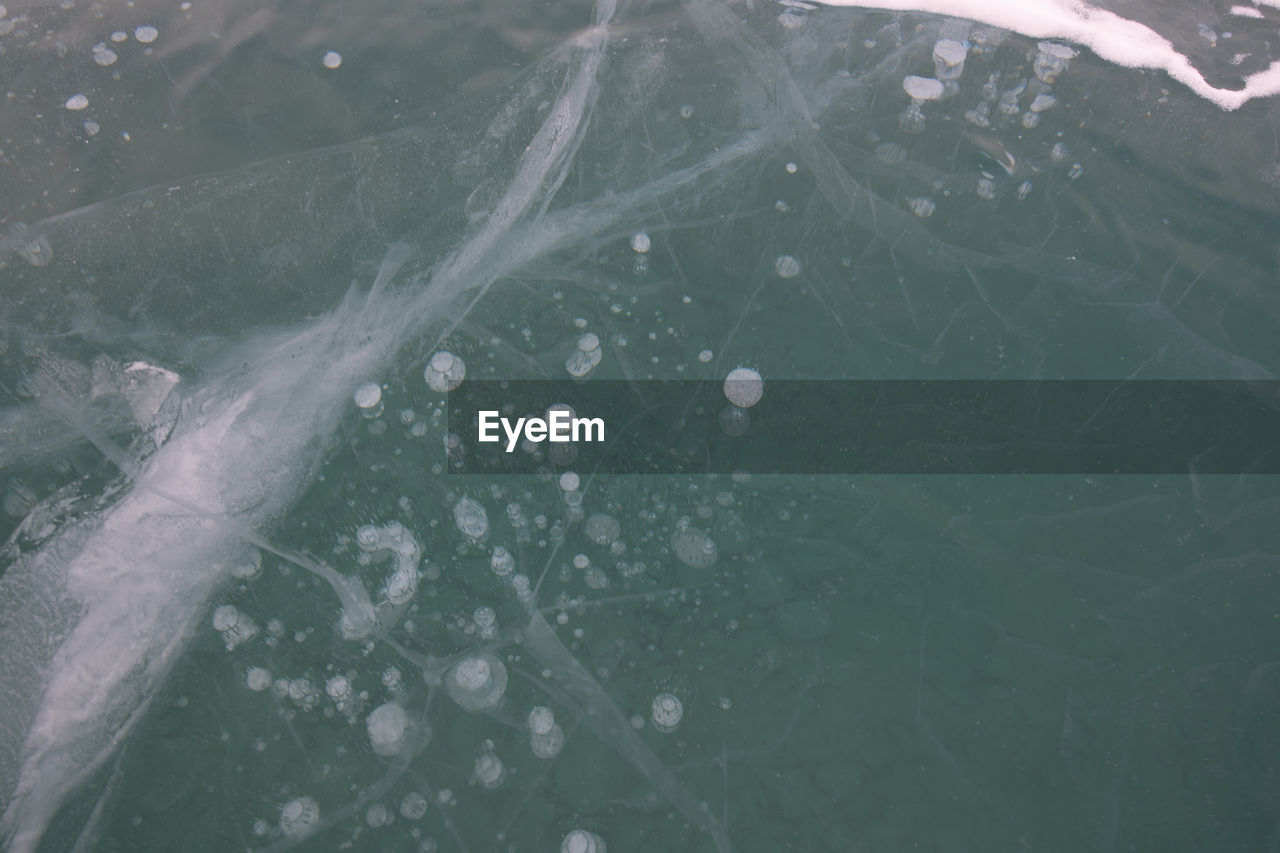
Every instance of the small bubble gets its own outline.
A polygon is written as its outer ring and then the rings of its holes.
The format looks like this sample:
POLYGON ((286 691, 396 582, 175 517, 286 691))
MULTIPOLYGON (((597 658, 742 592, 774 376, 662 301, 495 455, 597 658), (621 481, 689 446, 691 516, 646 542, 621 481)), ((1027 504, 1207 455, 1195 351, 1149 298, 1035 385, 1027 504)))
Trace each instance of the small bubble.
POLYGON ((95 63, 104 67, 114 64, 118 59, 118 55, 103 43, 98 43, 92 50, 92 56, 95 63))
POLYGON ((158 29, 150 25, 142 25, 135 28, 134 35, 137 41, 144 44, 148 44, 155 41, 158 37, 158 29))
POLYGON ((331 70, 338 68, 342 62, 342 58, 341 54, 335 51, 329 51, 324 54, 322 60, 323 66, 331 70))
POLYGON ((782 278, 793 278, 799 275, 801 271, 801 264, 795 257, 788 255, 781 255, 776 260, 775 265, 775 269, 778 275, 782 278))
POLYGON ((698 360, 703 363, 709 363, 715 357, 711 349, 705 349, 698 353, 698 360))
POLYGON ((65 103, 65 109, 76 111, 88 108, 89 102, 86 96, 82 94, 76 94, 69 97, 65 103))

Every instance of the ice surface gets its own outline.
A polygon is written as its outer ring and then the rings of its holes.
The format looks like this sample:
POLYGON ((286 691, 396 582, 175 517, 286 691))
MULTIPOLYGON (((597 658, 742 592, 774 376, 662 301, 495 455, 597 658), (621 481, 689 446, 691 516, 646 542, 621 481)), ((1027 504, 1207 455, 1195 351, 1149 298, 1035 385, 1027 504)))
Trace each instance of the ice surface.
MULTIPOLYGON (((1239 607, 1270 599, 1272 501, 1246 477, 1215 499, 1178 477, 1140 485, 1069 481, 1054 485, 680 478, 625 488, 551 461, 542 481, 456 479, 440 470, 442 392, 459 378, 523 378, 571 375, 631 382, 696 375, 717 387, 741 363, 771 378, 1133 377, 1271 378, 1280 365, 1274 251, 1276 164, 1272 123, 1230 108, 1270 90, 1265 70, 1237 93, 1207 82, 1170 43, 1110 14, 1044 4, 952 9, 1026 34, 975 31, 971 22, 794 4, 785 11, 691 0, 678 8, 569 10, 562 30, 503 28, 500 43, 541 36, 515 80, 455 79, 437 89, 460 101, 390 114, 379 131, 252 157, 123 187, 74 184, 0 239, 4 283, 0 467, 20 485, 0 585, 0 826, 10 850, 118 848, 123 832, 158 839, 164 820, 129 821, 156 785, 209 806, 186 810, 211 845, 282 849, 309 832, 334 845, 366 843, 375 804, 387 835, 415 826, 445 849, 490 849, 499 830, 551 850, 581 813, 645 836, 659 849, 803 843, 810 849, 941 847, 948 839, 878 808, 913 787, 985 847, 1013 849, 1047 808, 1077 849, 1115 848, 1155 822, 1137 804, 1161 736, 1181 736, 1183 721, 1160 716, 1214 672, 1236 692, 1243 736, 1264 743, 1276 676, 1260 656, 1267 633, 1172 649, 1182 671, 1157 658, 1153 641, 1170 609, 1191 620, 1230 577, 1239 607), (916 137, 898 131, 903 75, 929 73, 937 55, 959 73, 959 91, 925 106, 929 122, 916 137), (444 699, 456 666, 483 653, 506 669, 505 698, 471 714, 444 699), (1046 91, 1028 63, 1042 37, 1090 47, 1046 91), (400 422, 373 436, 353 407, 355 390, 373 378, 400 422), (685 716, 672 738, 632 725, 665 692, 682 698, 685 716), (534 705, 555 709, 557 748, 535 759, 521 718, 534 705), (228 653, 211 620, 221 604, 267 628, 228 653), (513 771, 496 792, 467 785, 489 738, 513 771), (1003 774, 1028 755, 1052 778, 1054 805, 1003 774), (351 723, 319 689, 336 676, 375 710, 351 723), (189 764, 230 774, 212 793, 152 770, 189 764), (1107 67, 1096 59, 1167 69, 1213 105, 1149 75, 1107 67), (820 709, 851 708, 857 724, 830 730, 820 709), (265 554, 260 572, 237 572, 248 547, 265 554), (1010 738, 978 741, 963 715, 1010 738), (1095 536, 1116 517, 1125 537, 1095 536)), ((167 105, 228 85, 202 62, 162 67, 167 105)), ((181 21, 155 18, 152 51, 182 50, 181 21)), ((1174 821, 1213 811, 1205 797, 1167 793, 1174 821)), ((1263 804, 1275 784, 1262 762, 1238 769, 1263 804)), ((346 59, 324 81, 360 73, 359 50, 339 41, 346 59)), ((100 27, 77 55, 98 75, 92 45, 111 37, 100 27)), ((123 40, 113 71, 144 69, 123 40)), ((285 65, 320 66, 313 43, 285 65)), ((70 87, 48 97, 61 119, 70 87)))

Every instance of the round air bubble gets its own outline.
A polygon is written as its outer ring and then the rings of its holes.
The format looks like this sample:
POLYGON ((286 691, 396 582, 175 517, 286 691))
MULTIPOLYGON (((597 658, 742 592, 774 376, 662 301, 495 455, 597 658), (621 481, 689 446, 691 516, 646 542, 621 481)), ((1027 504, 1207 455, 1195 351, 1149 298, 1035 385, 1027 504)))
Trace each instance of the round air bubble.
POLYGON ((793 278, 799 275, 802 268, 800 262, 795 257, 788 255, 780 255, 775 262, 775 270, 778 276, 785 279, 793 278))
POLYGON ((740 367, 731 371, 726 378, 723 387, 724 393, 729 402, 740 408, 747 409, 757 404, 763 396, 764 384, 761 375, 752 368, 740 367))
POLYGON ((95 63, 101 66, 106 67, 115 63, 118 59, 118 55, 103 43, 100 43, 92 48, 92 57, 95 63))
POLYGON ((393 756, 403 751, 409 741, 409 718, 403 707, 395 703, 386 703, 375 708, 366 718, 366 725, 373 751, 380 756, 388 757, 393 756))
POLYGON ((458 387, 465 378, 465 364, 461 358, 447 351, 439 351, 432 356, 424 372, 424 377, 428 386, 438 392, 446 392, 451 391, 458 387))
POLYGON ((351 688, 349 680, 345 677, 340 675, 335 675, 327 680, 326 685, 326 694, 336 702, 346 701, 351 695, 351 688))
POLYGON ((492 607, 484 606, 476 608, 473 614, 473 620, 477 627, 484 629, 493 627, 496 622, 496 613, 492 607))
POLYGON ((419 792, 413 791, 405 795, 400 804, 400 812, 402 816, 409 820, 415 821, 421 819, 426 814, 429 804, 425 796, 419 792))
POLYGON ((492 790, 500 787, 505 777, 505 768, 503 762, 493 752, 486 752, 476 758, 472 778, 475 782, 485 789, 492 790))
POLYGON ((488 530, 488 519, 487 514, 483 506, 470 497, 462 497, 454 507, 454 515, 456 526, 464 535, 473 540, 483 539, 488 530))
POLYGON ((400 570, 392 574, 387 584, 387 599, 393 605, 403 605, 412 599, 416 591, 416 585, 417 581, 416 572, 412 570, 400 570))
POLYGON ((336 69, 342 65, 342 58, 341 54, 335 51, 327 51, 322 58, 322 63, 324 67, 331 70, 336 69))
POLYGON ((142 25, 135 28, 134 35, 135 39, 140 43, 147 44, 154 42, 158 37, 158 29, 150 25, 142 25))
POLYGON ((82 110, 88 108, 89 102, 86 96, 82 94, 74 94, 66 100, 64 105, 66 109, 74 111, 82 110))
POLYGON ((238 624, 240 616, 239 611, 232 605, 227 604, 216 608, 213 614, 212 622, 214 629, 220 632, 225 632, 233 630, 238 624))
POLYGON ((255 692, 263 692, 271 686, 272 678, 269 671, 260 667, 250 668, 246 676, 246 684, 249 689, 255 692))
POLYGON ((304 796, 288 801, 282 809, 279 824, 281 831, 286 838, 299 838, 307 835, 319 820, 320 813, 318 804, 310 797, 304 796))
POLYGON ((250 548, 239 558, 232 562, 230 569, 232 576, 241 579, 249 579, 258 575, 261 569, 262 561, 262 553, 255 548, 250 548))
POLYGON ((356 536, 357 545, 362 551, 371 552, 379 549, 381 540, 381 535, 379 529, 373 525, 363 525, 357 529, 356 536))
POLYGON ((601 362, 603 354, 598 337, 595 333, 588 333, 581 336, 577 342, 577 347, 572 355, 565 362, 566 371, 575 378, 583 378, 588 374, 601 362))
POLYGON ((584 527, 585 534, 589 540, 600 546, 606 546, 617 540, 620 533, 620 524, 618 520, 609 515, 601 513, 595 513, 587 518, 584 527))
POLYGON ((638 232, 632 236, 630 243, 632 250, 640 254, 644 254, 650 251, 651 245, 651 239, 645 232, 638 232))
POLYGON ((945 88, 941 81, 933 78, 927 78, 911 75, 904 78, 903 87, 906 92, 913 100, 922 101, 929 101, 936 100, 942 96, 945 88))
POLYGON ((353 397, 355 403, 365 418, 375 418, 382 414, 383 408, 381 387, 376 383, 371 382, 362 384, 356 388, 353 397))
POLYGON ((696 528, 681 525, 671 536, 671 547, 677 558, 687 566, 697 569, 708 568, 716 562, 718 554, 716 545, 710 536, 696 528))
POLYGON ((580 482, 579 476, 576 472, 570 471, 563 472, 559 479, 559 486, 562 491, 569 492, 575 491, 579 488, 580 482))
POLYGON ((1053 84, 1059 76, 1068 69, 1069 61, 1077 55, 1076 51, 1068 46, 1053 42, 1038 42, 1038 52, 1033 62, 1033 70, 1037 79, 1046 84, 1053 84))
POLYGON ((506 667, 495 657, 489 654, 480 654, 460 660, 447 675, 445 683, 446 691, 454 702, 466 711, 483 711, 497 706, 501 700, 507 683, 506 667))
POLYGON ((565 740, 564 732, 558 724, 554 724, 549 731, 543 734, 531 733, 530 740, 531 750, 536 757, 542 759, 551 759, 556 757, 563 748, 565 740))
POLYGON ((680 699, 671 693, 663 693, 655 697, 651 706, 651 718, 655 727, 659 732, 666 733, 674 732, 681 722, 683 715, 683 705, 680 699))
POLYGON ((565 738, 563 730, 555 721, 554 713, 546 706, 536 706, 530 712, 527 719, 530 730, 530 747, 536 757, 544 759, 554 758, 563 748, 565 738))
POLYGON ((239 645, 252 639, 257 635, 259 628, 247 615, 240 612, 232 605, 223 605, 216 609, 213 615, 213 624, 216 630, 220 631, 227 651, 232 651, 239 645))
POLYGON ((951 39, 941 39, 934 44, 933 55, 936 78, 941 81, 957 80, 962 75, 964 64, 968 50, 961 42, 951 39))
POLYGON ((527 719, 530 730, 533 734, 544 735, 550 733, 556 724, 554 712, 545 706, 535 706, 530 712, 527 719))
POLYGON ((505 547, 497 546, 493 551, 490 563, 492 571, 500 577, 505 577, 509 575, 514 571, 515 565, 514 557, 511 554, 505 547))
POLYGON ((1055 105, 1057 100, 1055 96, 1047 94, 1040 94, 1035 96, 1029 108, 1032 112, 1037 113, 1050 109, 1055 105))
POLYGON ((379 828, 388 825, 393 820, 386 806, 380 803, 376 803, 369 806, 366 813, 366 821, 371 828, 379 828))
POLYGON ((564 837, 561 847, 561 853, 607 853, 606 844, 600 836, 582 829, 575 829, 564 837))
POLYGON ((1019 108, 1018 99, 1020 98, 1022 87, 1018 87, 1020 88, 1008 90, 1002 93, 999 99, 998 109, 1001 114, 1008 117, 1013 117, 1019 114, 1019 108))

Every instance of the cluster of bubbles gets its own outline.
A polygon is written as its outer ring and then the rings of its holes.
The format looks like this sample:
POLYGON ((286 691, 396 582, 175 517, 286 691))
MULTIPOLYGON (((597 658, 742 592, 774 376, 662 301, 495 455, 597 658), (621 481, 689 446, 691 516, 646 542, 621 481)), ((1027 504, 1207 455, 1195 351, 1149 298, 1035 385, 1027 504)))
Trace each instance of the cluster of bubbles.
MULTIPOLYGON (((719 515, 731 519, 732 497, 727 492, 660 527, 644 531, 635 543, 625 542, 626 525, 615 504, 590 507, 588 482, 572 470, 563 470, 551 480, 558 500, 544 504, 554 511, 531 511, 531 494, 507 491, 496 484, 451 498, 452 525, 432 526, 426 542, 401 522, 365 523, 338 537, 333 553, 350 571, 315 565, 311 570, 336 593, 340 607, 334 633, 335 641, 355 644, 367 657, 388 641, 395 650, 412 641, 425 598, 440 595, 441 564, 470 565, 471 555, 481 555, 488 570, 468 584, 495 583, 507 596, 486 604, 475 600, 450 623, 473 645, 456 654, 430 655, 401 650, 413 673, 391 664, 371 669, 358 661, 330 666, 318 681, 314 673, 275 677, 267 667, 253 662, 241 669, 244 688, 278 702, 280 716, 296 725, 302 714, 344 720, 363 734, 363 750, 392 765, 430 749, 440 733, 432 722, 447 711, 421 697, 439 690, 457 714, 517 723, 527 743, 521 756, 501 744, 498 731, 480 741, 469 759, 468 794, 447 788, 398 794, 399 801, 372 794, 358 806, 365 830, 384 830, 400 819, 418 823, 435 810, 444 827, 460 798, 502 790, 533 772, 528 761, 551 764, 559 760, 575 727, 561 721, 565 710, 555 689, 540 701, 530 701, 525 688, 515 699, 512 667, 532 654, 543 665, 541 676, 561 685, 576 684, 569 712, 609 715, 593 675, 606 676, 606 668, 591 674, 554 640, 539 639, 539 587, 557 578, 561 589, 548 611, 555 626, 570 632, 574 644, 585 639, 584 629, 572 625, 591 595, 619 586, 654 590, 641 549, 691 571, 695 583, 710 579, 721 552, 711 532, 719 515), (581 538, 581 551, 564 557, 560 571, 521 571, 521 557, 536 549, 553 555, 573 528, 581 538), (441 550, 441 538, 453 542, 453 555, 441 550), (492 500, 505 509, 494 516, 486 505, 492 500), (525 646, 514 656, 513 639, 525 646), (430 549, 440 562, 425 558, 430 549)), ((323 831, 350 810, 315 791, 294 791, 280 805, 275 825, 257 818, 254 834, 296 841, 323 831)), ((227 651, 242 655, 275 647, 290 634, 277 618, 269 620, 265 635, 243 605, 226 603, 215 608, 212 621, 227 651)), ((648 693, 647 715, 630 710, 613 731, 674 733, 681 727, 687 707, 674 691, 648 693)), ((757 370, 743 367, 730 372, 723 383, 727 405, 743 413, 763 400, 764 382, 757 370)), ((264 572, 261 552, 249 548, 228 558, 227 569, 242 582, 263 582, 290 571, 287 559, 273 572, 264 572)), ((385 414, 387 387, 371 382, 354 389, 358 423, 377 421, 385 414)), ((459 357, 436 352, 426 372, 434 390, 457 387, 464 372, 459 357)), ((580 827, 562 836, 561 850, 606 851, 604 837, 580 827)), ((661 767, 641 743, 622 743, 641 768, 661 767)), ((677 782, 659 776, 655 787, 684 803, 677 782)), ((312 628, 293 631, 295 644, 312 642, 312 628)), ((418 850, 435 849, 435 839, 417 832, 418 850)), ((401 497, 398 508, 411 515, 414 502, 401 497)))
POLYGON ((247 615, 241 612, 234 605, 226 604, 216 608, 213 613, 212 622, 214 629, 219 632, 228 651, 232 651, 238 646, 251 640, 258 635, 259 629, 255 622, 247 615))
MULTIPOLYGON (((1040 41, 1027 61, 1011 65, 994 63, 1005 34, 985 28, 963 29, 958 24, 934 43, 932 51, 933 76, 909 74, 902 77, 902 88, 910 100, 898 119, 898 128, 904 136, 902 141, 881 139, 878 134, 870 133, 876 159, 885 166, 908 170, 909 154, 905 141, 926 131, 930 111, 940 111, 942 102, 964 101, 967 92, 976 92, 977 100, 960 112, 964 120, 974 128, 968 135, 989 162, 1014 180, 1010 194, 1020 202, 1033 191, 1032 175, 1045 169, 1041 163, 1023 161, 1031 157, 1043 158, 1038 152, 1025 158, 1015 154, 1007 138, 1021 139, 1024 132, 1038 128, 1044 115, 1059 105, 1059 98, 1052 86, 1067 72, 1077 50, 1054 41, 1040 41), (963 80, 977 76, 982 85, 967 90, 963 80), (974 72, 975 58, 982 70, 974 72)), ((939 201, 934 194, 952 195, 954 191, 949 181, 934 180, 925 193, 907 193, 902 196, 906 208, 919 219, 931 219, 939 209, 939 201)), ((975 178, 971 189, 980 200, 991 201, 1002 195, 1001 180, 997 172, 984 170, 975 178)), ((1048 163, 1061 163, 1067 156, 1061 141, 1054 141, 1048 163)), ((1065 174, 1070 180, 1084 173, 1081 164, 1072 164, 1065 174)))

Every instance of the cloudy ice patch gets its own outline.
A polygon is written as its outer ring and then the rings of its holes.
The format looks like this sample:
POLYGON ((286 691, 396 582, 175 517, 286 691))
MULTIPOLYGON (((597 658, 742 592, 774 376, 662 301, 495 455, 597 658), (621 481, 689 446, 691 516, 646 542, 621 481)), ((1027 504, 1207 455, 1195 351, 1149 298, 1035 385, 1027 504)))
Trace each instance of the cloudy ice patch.
POLYGON ((1185 55, 1178 52, 1169 41, 1142 23, 1122 17, 1110 11, 1070 0, 819 0, 826 5, 924 12, 979 21, 1031 37, 1065 39, 1088 47, 1100 58, 1124 67, 1159 69, 1197 94, 1225 110, 1234 110, 1253 99, 1280 94, 1280 61, 1273 62, 1268 68, 1243 78, 1243 88, 1236 90, 1218 88, 1211 85, 1185 55))
MULTIPOLYGON (((231 361, 246 364, 194 392, 170 439, 142 464, 132 465, 119 448, 101 447, 124 471, 132 485, 89 529, 71 528, 62 543, 50 543, 55 558, 66 556, 65 568, 51 577, 19 563, 0 579, 0 602, 27 595, 31 583, 44 587, 39 599, 62 602, 74 614, 64 623, 65 637, 41 667, 42 652, 25 635, 43 635, 40 610, 10 609, 0 634, 14 659, 0 664, 0 695, 39 696, 35 707, 5 703, 5 712, 31 719, 16 762, 7 757, 0 784, 8 798, 0 829, 11 853, 32 852, 69 793, 91 776, 145 712, 156 688, 198 624, 204 603, 224 575, 219 568, 246 539, 266 545, 253 531, 279 517, 311 477, 344 408, 346 390, 359 377, 375 372, 399 336, 391 319, 403 311, 395 298, 362 309, 350 304, 301 333, 279 333, 242 344, 231 361)), ((136 362, 115 373, 136 404, 146 410, 176 383, 176 376, 156 366, 136 362)))

